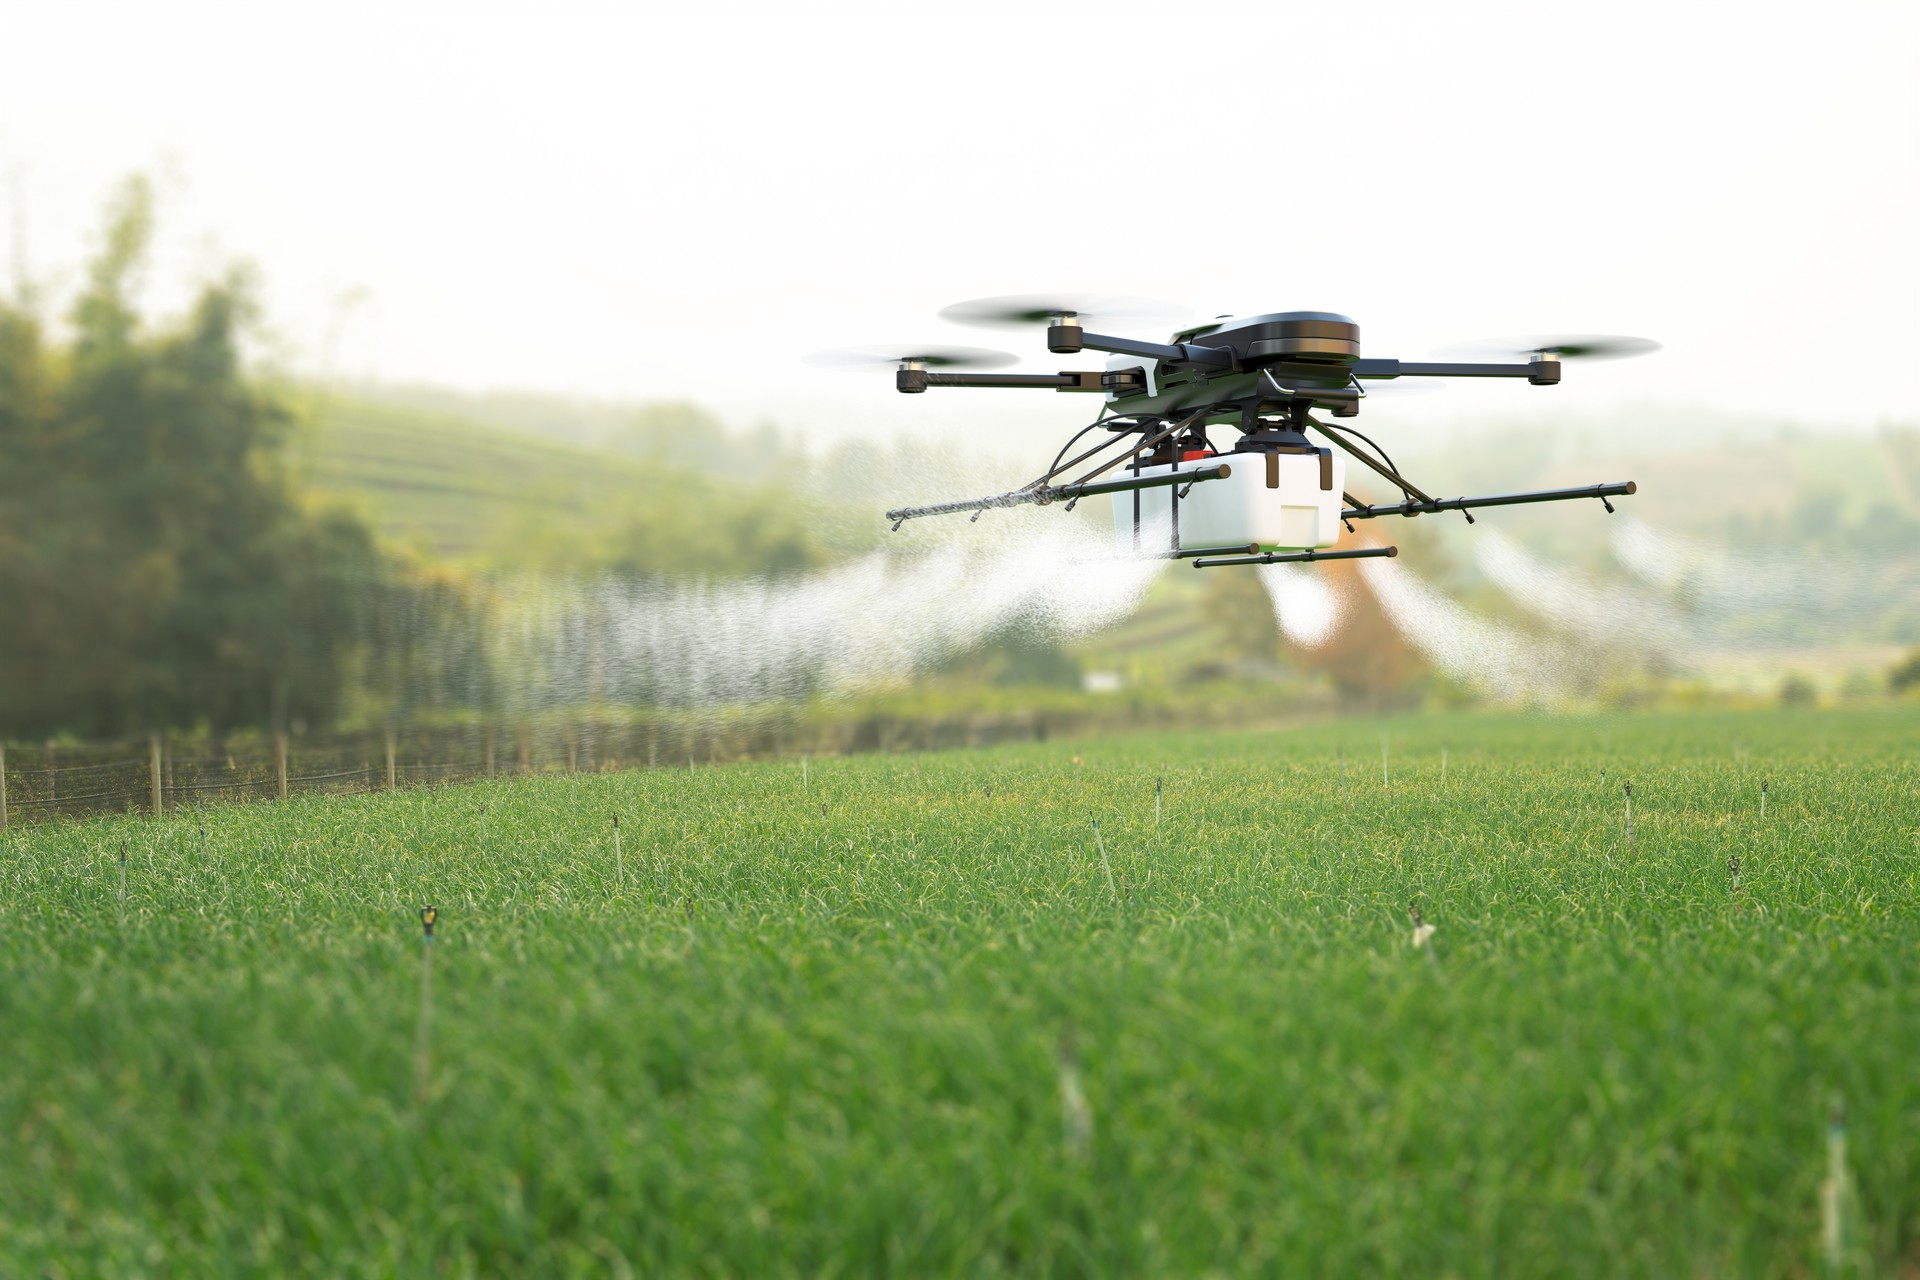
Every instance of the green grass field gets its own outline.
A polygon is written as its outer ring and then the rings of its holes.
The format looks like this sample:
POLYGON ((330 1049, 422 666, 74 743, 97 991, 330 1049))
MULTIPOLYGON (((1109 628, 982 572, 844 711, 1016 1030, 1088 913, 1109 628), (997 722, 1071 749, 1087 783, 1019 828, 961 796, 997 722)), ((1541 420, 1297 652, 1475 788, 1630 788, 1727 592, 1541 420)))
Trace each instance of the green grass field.
POLYGON ((1920 1265, 1920 915, 1920 710, 1552 720, 1493 716, 1367 721, 1222 737, 1143 736, 933 756, 797 762, 517 781, 209 811, 154 824, 135 819, 15 830, 0 845, 0 1136, 0 1273, 11 1275, 425 1274, 1497 1274, 1798 1275, 1820 1273, 1830 1101, 1845 1103, 1849 1193, 1836 1196, 1843 1270, 1899 1272, 1920 1265), (427 1070, 420 1076, 421 903, 439 906, 427 1070), (1436 929, 1430 950, 1410 945, 1412 901, 1436 929), (1621 783, 1634 783, 1634 842, 1626 842, 1621 783))

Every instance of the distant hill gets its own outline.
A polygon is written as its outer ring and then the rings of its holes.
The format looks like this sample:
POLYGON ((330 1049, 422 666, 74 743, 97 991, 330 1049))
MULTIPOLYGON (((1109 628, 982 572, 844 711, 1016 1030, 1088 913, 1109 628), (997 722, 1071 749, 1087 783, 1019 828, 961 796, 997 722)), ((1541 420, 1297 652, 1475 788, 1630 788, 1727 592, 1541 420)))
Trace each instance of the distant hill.
POLYGON ((577 570, 618 566, 653 573, 728 574, 805 569, 870 544, 877 535, 868 522, 835 505, 761 481, 730 482, 692 468, 682 459, 655 459, 489 425, 434 409, 336 394, 301 396, 304 408, 293 456, 297 475, 310 489, 359 507, 382 534, 432 557, 474 564, 577 570))
MULTIPOLYGON (((1009 478, 966 474, 967 459, 930 442, 879 449, 851 443, 812 460, 770 427, 734 433, 693 404, 605 405, 530 394, 479 396, 421 388, 361 388, 315 399, 299 444, 300 469, 315 490, 357 503, 386 535, 434 557, 479 565, 577 571, 619 566, 657 574, 708 576, 808 570, 885 544, 879 497, 894 493, 992 492, 1009 478)), ((1800 644, 1909 643, 1920 631, 1920 431, 1810 437, 1775 429, 1703 444, 1700 433, 1663 435, 1657 421, 1635 419, 1618 425, 1505 424, 1411 449, 1382 428, 1379 433, 1411 475, 1439 496, 1567 486, 1632 477, 1641 488, 1621 509, 1661 532, 1688 536, 1762 562, 1882 566, 1870 607, 1811 617, 1805 599, 1760 597, 1738 615, 1743 624, 1800 644)), ((1244 582, 1172 566, 1137 612, 1113 628, 1067 646, 1083 671, 1120 673, 1128 684, 1183 680, 1189 673, 1280 673, 1292 665, 1285 651, 1263 656, 1253 636, 1271 621, 1270 606, 1244 582)), ((1596 502, 1483 511, 1478 531, 1456 515, 1391 526, 1406 568, 1484 612, 1523 625, 1526 612, 1481 575, 1476 532, 1501 530, 1547 562, 1584 570, 1595 581, 1626 581, 1608 540, 1615 527, 1596 502)), ((1355 469, 1352 488, 1379 501, 1386 486, 1355 469)))

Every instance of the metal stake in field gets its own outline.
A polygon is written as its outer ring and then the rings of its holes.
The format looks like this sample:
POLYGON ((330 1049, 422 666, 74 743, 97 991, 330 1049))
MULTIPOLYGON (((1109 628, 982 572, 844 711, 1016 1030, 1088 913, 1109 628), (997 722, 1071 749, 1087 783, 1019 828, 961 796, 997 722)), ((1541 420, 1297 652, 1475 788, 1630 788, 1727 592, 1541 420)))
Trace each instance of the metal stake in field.
POLYGON ((1768 780, 1764 778, 1761 785, 1760 819, 1763 823, 1765 821, 1768 786, 1768 780))
POLYGON ((1092 1111, 1081 1086, 1074 1033, 1070 1028, 1062 1034, 1059 1053, 1059 1082, 1063 1119, 1063 1143, 1068 1159, 1083 1164, 1090 1156, 1093 1125, 1092 1111))
POLYGON ((1831 1106, 1827 1133, 1828 1171, 1820 1189, 1822 1227, 1821 1239, 1824 1262, 1829 1274, 1839 1274, 1847 1260, 1851 1233, 1848 1229, 1853 1207, 1853 1185, 1847 1160, 1844 1104, 1836 1097, 1831 1106))
POLYGON ((1162 781, 1161 777, 1156 777, 1155 792, 1155 815, 1156 827, 1160 826, 1162 809, 1162 781))
POLYGON ((127 856, 125 840, 121 840, 119 848, 119 895, 120 922, 123 928, 126 920, 127 878, 127 856))
POLYGON ((803 753, 802 761, 803 771, 803 794, 809 790, 809 760, 807 755, 803 753))
POLYGON ((1119 897, 1110 865, 1099 830, 1097 818, 1092 820, 1093 831, 1102 864, 1115 904, 1118 905, 1119 897))
POLYGON ((430 1071, 430 1035, 432 962, 434 931, 437 920, 437 907, 427 904, 419 912, 423 928, 423 941, 420 1002, 416 1056, 416 1100, 423 1099, 426 1094, 430 1071))
POLYGON ((1432 944, 1432 937, 1436 931, 1436 927, 1424 921, 1416 901, 1409 904, 1409 914, 1414 926, 1411 942, 1415 950, 1424 950, 1431 965, 1437 970, 1438 966, 1437 954, 1432 944))
POLYGON ((1631 803, 1632 791, 1631 781, 1624 784, 1625 802, 1625 831, 1627 846, 1631 852, 1634 847, 1634 828, 1631 803))
POLYGON ((1388 770, 1388 735, 1383 732, 1381 743, 1382 766, 1383 776, 1383 789, 1389 785, 1388 770))
POLYGON ((619 817, 617 813, 612 816, 613 837, 616 859, 616 888, 624 882, 623 859, 619 817))

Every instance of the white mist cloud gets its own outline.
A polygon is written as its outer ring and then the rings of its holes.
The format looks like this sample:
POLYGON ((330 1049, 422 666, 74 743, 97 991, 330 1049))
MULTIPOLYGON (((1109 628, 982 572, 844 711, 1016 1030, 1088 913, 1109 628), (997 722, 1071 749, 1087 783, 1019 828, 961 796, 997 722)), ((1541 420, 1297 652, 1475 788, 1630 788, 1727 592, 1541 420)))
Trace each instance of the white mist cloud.
POLYGON ((1630 647, 1639 655, 1668 663, 1684 655, 1689 641, 1686 624, 1663 601, 1645 591, 1621 584, 1602 582, 1576 570, 1548 563, 1496 529, 1475 530, 1474 545, 1476 563, 1487 578, 1530 614, 1588 645, 1612 643, 1630 647))
POLYGON ((614 702, 703 707, 847 694, 910 678, 1007 628, 1028 627, 1060 639, 1083 635, 1111 625, 1133 610, 1164 563, 1113 559, 1104 532, 1056 522, 1049 531, 1025 531, 989 544, 956 538, 922 554, 875 553, 806 578, 705 584, 638 584, 608 581, 579 585, 522 587, 502 642, 518 687, 537 702, 577 702, 595 696, 614 702))
POLYGON ((1372 558, 1356 562, 1369 587, 1395 626, 1435 666, 1456 680, 1486 688, 1504 697, 1530 697, 1554 694, 1567 685, 1567 673, 1551 650, 1519 631, 1479 617, 1390 558, 1372 558))
POLYGON ((1257 570, 1268 593, 1282 634, 1290 643, 1306 648, 1320 648, 1333 635, 1343 612, 1339 597, 1323 576, 1313 570, 1291 565, 1267 565, 1257 570))

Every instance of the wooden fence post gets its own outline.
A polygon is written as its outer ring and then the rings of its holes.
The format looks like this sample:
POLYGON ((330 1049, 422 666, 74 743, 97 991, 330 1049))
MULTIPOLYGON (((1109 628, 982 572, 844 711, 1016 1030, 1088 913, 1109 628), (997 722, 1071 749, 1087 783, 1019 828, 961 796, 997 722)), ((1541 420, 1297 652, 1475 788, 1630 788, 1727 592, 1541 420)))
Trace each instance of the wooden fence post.
POLYGON ((151 733, 149 737, 149 752, 151 807, 152 815, 157 818, 163 815, 164 807, 161 767, 162 749, 160 733, 151 733))
POLYGON ((288 745, 287 734, 283 731, 275 731, 274 744, 278 799, 285 801, 288 797, 288 770, 287 765, 288 745))
POLYGON ((387 787, 390 791, 396 787, 396 745, 394 731, 389 727, 385 733, 385 750, 387 787))

